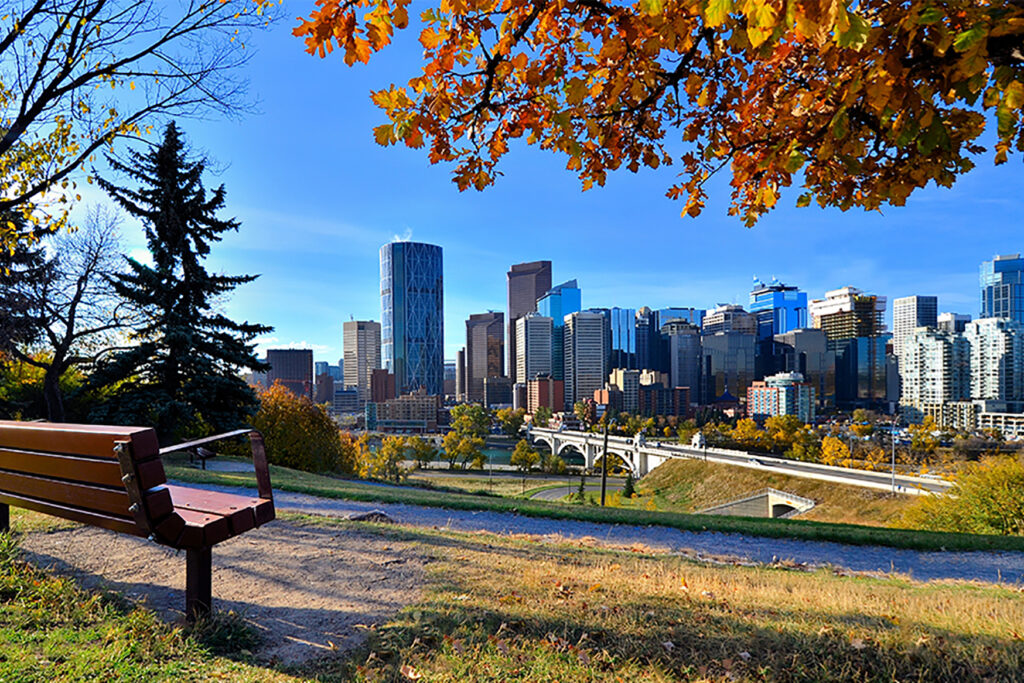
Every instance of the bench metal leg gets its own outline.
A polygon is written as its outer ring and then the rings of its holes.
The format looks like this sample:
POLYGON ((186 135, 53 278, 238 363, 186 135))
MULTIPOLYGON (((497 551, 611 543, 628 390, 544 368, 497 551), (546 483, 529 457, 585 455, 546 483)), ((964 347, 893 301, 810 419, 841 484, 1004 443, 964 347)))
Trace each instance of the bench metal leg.
POLYGON ((10 527, 9 512, 9 506, 6 504, 0 504, 0 532, 8 532, 10 527))
POLYGON ((193 622, 199 617, 206 616, 211 611, 212 595, 212 556, 210 547, 186 551, 186 618, 189 622, 193 622))

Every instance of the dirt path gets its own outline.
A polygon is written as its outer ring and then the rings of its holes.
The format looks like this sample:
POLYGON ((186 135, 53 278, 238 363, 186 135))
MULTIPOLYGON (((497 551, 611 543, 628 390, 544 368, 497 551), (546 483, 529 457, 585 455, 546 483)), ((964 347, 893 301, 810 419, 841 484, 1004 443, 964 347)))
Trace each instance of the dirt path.
MULTIPOLYGON (((264 636, 259 658, 294 663, 350 649, 363 642, 368 625, 382 622, 418 598, 423 575, 424 556, 411 545, 354 530, 303 526, 280 520, 215 546, 213 553, 213 596, 216 609, 235 611, 245 616, 264 636)), ((181 619, 184 605, 185 555, 144 540, 91 527, 27 534, 20 543, 29 562, 74 576, 86 587, 105 587, 118 592, 131 600, 143 602, 169 620, 181 619)))

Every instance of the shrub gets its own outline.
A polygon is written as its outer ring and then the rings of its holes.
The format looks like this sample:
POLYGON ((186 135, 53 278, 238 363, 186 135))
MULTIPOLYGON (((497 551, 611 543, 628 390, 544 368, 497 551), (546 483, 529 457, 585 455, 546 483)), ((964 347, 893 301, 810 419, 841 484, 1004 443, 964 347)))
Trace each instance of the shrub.
POLYGON ((268 461, 273 464, 311 472, 329 472, 352 473, 355 468, 355 442, 349 437, 343 441, 340 432, 324 406, 315 405, 308 397, 299 397, 278 382, 259 395, 260 405, 253 419, 253 427, 262 433, 266 445, 268 461))
POLYGON ((1017 457, 1000 456, 986 458, 956 476, 954 486, 943 496, 923 496, 904 514, 903 523, 913 528, 981 534, 1012 535, 1024 535, 1024 461, 1017 457))
POLYGON ((380 446, 374 450, 363 448, 359 450, 359 461, 358 472, 361 477, 389 480, 399 482, 403 480, 408 476, 410 469, 402 464, 407 460, 412 459, 415 455, 408 439, 398 436, 388 436, 383 438, 380 446))

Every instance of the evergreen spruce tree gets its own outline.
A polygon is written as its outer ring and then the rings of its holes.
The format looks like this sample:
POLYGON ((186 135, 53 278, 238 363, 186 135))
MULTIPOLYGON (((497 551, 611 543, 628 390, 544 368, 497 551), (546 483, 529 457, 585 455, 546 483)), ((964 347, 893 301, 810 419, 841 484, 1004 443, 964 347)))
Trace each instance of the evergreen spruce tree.
POLYGON ((256 358, 252 339, 273 329, 259 324, 234 322, 213 308, 230 291, 257 278, 252 275, 231 276, 210 274, 203 264, 213 243, 221 240, 224 232, 238 229, 238 222, 216 217, 226 202, 223 185, 208 194, 201 183, 206 161, 188 157, 179 128, 170 122, 160 146, 145 153, 132 151, 127 164, 110 158, 112 168, 138 183, 135 190, 100 178, 99 185, 129 213, 142 222, 153 263, 152 267, 128 258, 129 271, 113 283, 119 295, 145 312, 146 323, 138 330, 138 344, 111 356, 96 373, 99 384, 121 383, 115 399, 99 408, 95 418, 106 421, 143 423, 155 426, 163 442, 203 431, 223 431, 242 426, 255 410, 258 398, 237 373, 242 369, 263 370, 267 367, 256 358))
MULTIPOLYGON (((40 229, 29 239, 17 241, 13 250, 0 249, 0 358, 9 357, 13 349, 30 345, 45 332, 40 322, 38 303, 29 290, 28 284, 54 280, 54 262, 47 258, 39 238, 46 233, 40 229)), ((18 234, 25 233, 25 221, 19 212, 0 213, 0 226, 18 234)))

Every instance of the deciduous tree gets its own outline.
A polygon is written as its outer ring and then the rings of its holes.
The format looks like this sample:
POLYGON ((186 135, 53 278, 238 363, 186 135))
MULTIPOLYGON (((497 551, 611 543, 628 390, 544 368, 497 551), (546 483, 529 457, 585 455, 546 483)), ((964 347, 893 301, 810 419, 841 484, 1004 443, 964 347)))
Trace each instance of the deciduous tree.
POLYGON ((552 417, 552 410, 546 406, 539 406, 533 415, 532 422, 535 426, 542 428, 547 428, 550 420, 552 417))
MULTIPOLYGON (((388 120, 373 131, 379 144, 428 148, 429 161, 452 163, 457 186, 483 188, 494 182, 500 161, 518 139, 563 155, 585 188, 603 184, 610 170, 673 165, 678 178, 666 194, 683 201, 683 213, 696 217, 705 206, 707 180, 725 168, 731 174, 732 202, 729 211, 751 224, 776 205, 784 188, 801 183, 797 205, 876 208, 903 204, 912 192, 931 183, 946 187, 974 166, 984 131, 991 130, 995 164, 1024 149, 1020 111, 1024 103, 1024 8, 1018 0, 973 1, 891 0, 640 0, 630 3, 584 0, 545 3, 532 0, 482 0, 470 3, 434 2, 420 13, 423 68, 404 85, 391 85, 372 94, 388 120)), ((337 47, 346 63, 365 62, 391 42, 394 31, 409 26, 409 0, 317 0, 316 7, 294 30, 310 52, 324 56, 337 47)))
POLYGON ((517 436, 524 422, 526 411, 523 409, 502 408, 496 412, 496 417, 501 428, 504 433, 509 436, 517 436))
MULTIPOLYGON (((45 245, 53 255, 43 262, 10 271, 4 294, 0 295, 0 327, 11 326, 21 343, 9 344, 8 351, 13 358, 40 369, 43 374, 42 388, 48 421, 62 422, 66 420, 62 377, 75 367, 91 365, 111 348, 124 341, 124 333, 138 320, 137 311, 116 297, 110 281, 123 271, 118 225, 120 220, 112 211, 96 207, 89 211, 84 225, 74 233, 50 236, 45 245)), ((21 243, 14 252, 15 256, 27 247, 21 243)), ((0 333, 10 341, 9 334, 0 333)))
MULTIPOLYGON (((233 112, 243 105, 244 84, 237 69, 248 60, 243 47, 249 31, 268 22, 261 7, 244 0, 8 0, 0 11, 0 213, 18 210, 31 224, 49 229, 59 228, 78 192, 73 173, 88 163, 95 153, 122 137, 136 137, 147 131, 153 122, 167 116, 233 112)), ((33 231, 21 229, 14 220, 0 222, 0 249, 8 249, 19 239, 31 238, 33 231)))

